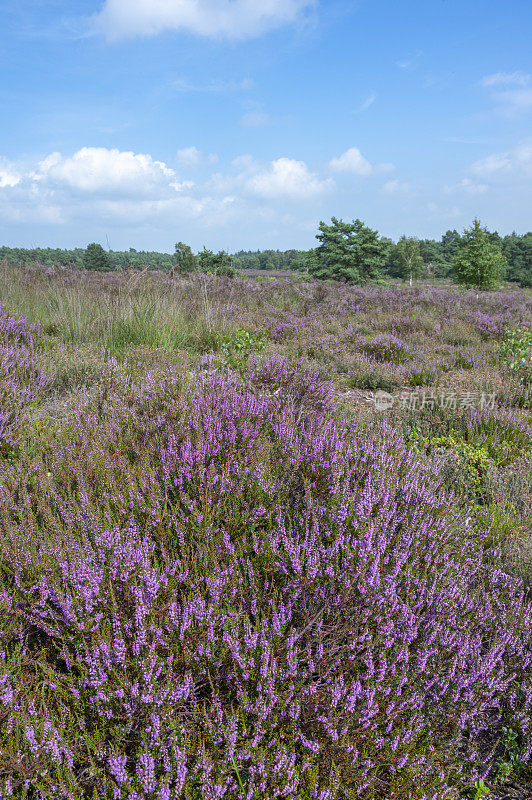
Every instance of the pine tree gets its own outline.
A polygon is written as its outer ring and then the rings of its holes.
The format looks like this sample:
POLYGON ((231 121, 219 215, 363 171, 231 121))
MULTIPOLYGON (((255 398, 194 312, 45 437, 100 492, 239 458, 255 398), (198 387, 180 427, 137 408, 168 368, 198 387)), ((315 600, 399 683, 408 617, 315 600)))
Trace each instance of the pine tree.
POLYGON ((212 273, 218 276, 231 277, 235 276, 235 270, 232 257, 226 251, 219 251, 217 254, 205 248, 198 256, 201 271, 207 273, 212 273))
POLYGON ((83 260, 85 269, 89 270, 104 271, 109 271, 111 268, 110 260, 108 255, 100 244, 92 243, 87 246, 85 251, 83 260))
POLYGON ((314 250, 314 255, 308 262, 309 273, 315 278, 325 280, 329 279, 353 283, 363 283, 381 278, 380 270, 386 262, 387 246, 379 237, 377 232, 366 226, 358 219, 349 224, 334 217, 330 226, 321 221, 319 227, 320 232, 316 237, 321 244, 314 250))

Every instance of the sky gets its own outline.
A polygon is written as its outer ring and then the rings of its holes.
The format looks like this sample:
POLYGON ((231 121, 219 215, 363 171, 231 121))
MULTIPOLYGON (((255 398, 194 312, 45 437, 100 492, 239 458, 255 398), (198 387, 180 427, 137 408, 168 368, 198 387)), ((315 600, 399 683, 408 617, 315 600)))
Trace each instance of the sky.
POLYGON ((114 250, 133 248, 172 252, 177 241, 216 250, 311 248, 320 220, 357 218, 395 240, 402 234, 438 238, 448 229, 462 230, 475 217, 500 234, 532 231, 532 4, 525 0, 268 0, 0 0, 0 246, 84 247, 92 240, 114 250))

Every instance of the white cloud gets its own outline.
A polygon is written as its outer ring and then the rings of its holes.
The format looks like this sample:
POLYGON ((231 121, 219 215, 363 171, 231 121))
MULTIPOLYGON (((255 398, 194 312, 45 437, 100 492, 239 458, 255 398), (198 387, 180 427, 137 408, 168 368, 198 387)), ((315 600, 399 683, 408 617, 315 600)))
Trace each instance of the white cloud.
POLYGON ((17 169, 13 165, 6 161, 0 159, 0 188, 13 187, 17 185, 21 180, 21 176, 17 169))
POLYGON ((177 182, 175 172, 163 162, 153 160, 150 155, 104 148, 83 147, 72 156, 64 158, 60 153, 53 153, 40 162, 36 171, 30 175, 36 181, 43 181, 49 186, 63 187, 83 193, 91 193, 103 195, 133 195, 143 197, 158 195, 170 188, 177 190, 184 188, 177 182))
POLYGON ((99 221, 98 224, 123 225, 140 224, 156 218, 199 216, 208 205, 214 211, 223 198, 196 197, 197 191, 191 181, 179 182, 175 172, 163 162, 154 160, 149 154, 141 154, 115 149, 83 147, 70 157, 57 152, 49 154, 37 164, 14 167, 0 161, 0 219, 15 224, 68 224, 85 220, 99 221))
MULTIPOLYGON (((61 225, 64 229, 76 227, 85 232, 99 230, 172 230, 180 220, 195 229, 201 238, 203 229, 227 227, 243 221, 249 224, 285 225, 286 208, 282 210, 281 201, 290 201, 290 213, 300 220, 297 207, 306 208, 308 198, 314 201, 335 185, 333 181, 313 172, 304 162, 284 157, 263 165, 248 154, 233 160, 228 171, 212 175, 201 186, 190 182, 179 183, 174 169, 149 155, 114 149, 83 147, 71 156, 52 152, 36 164, 16 165, 0 161, 0 225, 61 225)), ((208 163, 210 158, 192 145, 179 151, 176 160, 193 166, 208 163)))
POLYGON ((95 25, 110 39, 154 35, 169 30, 179 30, 203 36, 242 39, 258 36, 270 30, 295 21, 307 10, 315 4, 315 0, 106 0, 102 10, 95 18, 95 25))
POLYGON ((310 171, 304 162, 288 158, 280 158, 273 161, 267 169, 260 171, 248 178, 246 182, 246 189, 253 194, 266 198, 284 198, 301 199, 318 196, 334 185, 333 180, 322 180, 315 174, 310 171))
POLYGON ((489 87, 505 85, 510 85, 525 86, 532 82, 532 76, 518 71, 511 73, 505 73, 501 72, 486 76, 480 80, 480 84, 484 87, 489 87))
POLYGON ((470 178, 464 178, 458 183, 451 186, 445 186, 443 189, 444 193, 449 194, 457 193, 461 192, 473 196, 483 194, 488 190, 488 185, 480 183, 474 183, 470 178))
POLYGON ((194 146, 189 147, 178 150, 177 157, 179 164, 186 168, 195 169, 201 166, 215 164, 218 160, 218 156, 214 154, 204 154, 194 146))
POLYGON ((519 144, 512 150, 500 153, 492 154, 475 162, 470 168, 471 173, 483 178, 493 178, 499 176, 511 176, 514 180, 520 177, 527 177, 532 175, 532 138, 519 144))
POLYGON ((338 172, 349 172, 364 176, 373 173, 373 168, 369 161, 365 159, 358 148, 353 147, 344 152, 340 157, 334 158, 330 161, 330 168, 338 172))

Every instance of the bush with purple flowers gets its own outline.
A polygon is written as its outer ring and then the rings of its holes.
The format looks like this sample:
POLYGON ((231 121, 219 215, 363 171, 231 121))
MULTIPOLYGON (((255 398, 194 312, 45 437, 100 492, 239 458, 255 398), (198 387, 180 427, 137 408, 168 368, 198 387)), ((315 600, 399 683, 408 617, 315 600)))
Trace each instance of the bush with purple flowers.
POLYGON ((410 354, 407 347, 403 341, 393 334, 386 336, 377 336, 360 344, 359 349, 377 362, 392 362, 399 363, 409 359, 410 354))
POLYGON ((319 377, 279 361, 253 365, 245 381, 225 379, 211 370, 190 385, 177 372, 163 380, 148 376, 140 385, 117 372, 113 392, 84 402, 70 428, 31 464, 19 466, 2 490, 2 692, 0 792, 3 797, 81 798, 331 798, 452 797, 453 787, 488 776, 496 751, 479 745, 483 729, 511 720, 530 749, 532 611, 516 582, 486 560, 482 537, 453 497, 446 494, 435 463, 418 459, 390 427, 368 439, 336 414, 331 393, 319 377), (144 418, 157 422, 147 438, 144 418))
POLYGON ((11 372, 0 378, 0 389, 26 411, 8 424, 18 443, 17 458, 3 461, 0 488, 0 800, 413 800, 451 800, 527 770, 532 750, 532 603, 517 570, 504 557, 504 536, 525 540, 532 446, 531 421, 520 408, 441 408, 435 400, 414 411, 393 405, 386 422, 373 410, 368 417, 352 408, 349 387, 386 386, 391 391, 496 388, 499 398, 508 398, 513 379, 501 371, 497 338, 476 312, 526 325, 532 305, 524 293, 490 293, 480 299, 442 287, 319 287, 306 282, 268 281, 146 277, 146 302, 156 305, 164 335, 154 340, 139 328, 111 361, 104 310, 120 278, 74 275, 93 314, 64 325, 46 318, 48 284, 27 277, 26 305, 50 332, 46 363, 72 365, 77 354, 103 380, 83 382, 70 397, 63 379, 49 392, 38 330, 6 311, 0 323, 11 372), (47 414, 60 410, 59 422, 34 441, 42 400, 47 414))
POLYGON ((11 313, 8 309, 0 305, 0 456, 9 454, 18 437, 22 424, 27 418, 27 411, 39 400, 50 384, 50 377, 44 369, 41 350, 36 338, 38 334, 37 326, 28 324, 27 319, 11 313))

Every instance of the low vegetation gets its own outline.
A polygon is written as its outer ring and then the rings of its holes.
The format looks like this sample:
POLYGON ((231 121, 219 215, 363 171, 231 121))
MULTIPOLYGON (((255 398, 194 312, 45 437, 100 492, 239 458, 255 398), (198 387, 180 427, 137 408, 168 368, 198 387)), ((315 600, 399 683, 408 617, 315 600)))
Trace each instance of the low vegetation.
POLYGON ((521 289, 483 292, 422 284, 363 287, 298 279, 261 281, 211 274, 60 272, 5 266, 0 277, 0 617, 0 797, 33 800, 274 800, 432 800, 481 797, 506 785, 532 783, 532 496, 531 295, 521 289))

